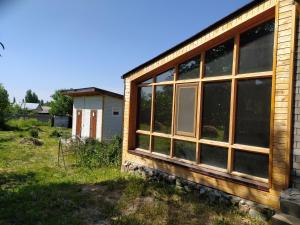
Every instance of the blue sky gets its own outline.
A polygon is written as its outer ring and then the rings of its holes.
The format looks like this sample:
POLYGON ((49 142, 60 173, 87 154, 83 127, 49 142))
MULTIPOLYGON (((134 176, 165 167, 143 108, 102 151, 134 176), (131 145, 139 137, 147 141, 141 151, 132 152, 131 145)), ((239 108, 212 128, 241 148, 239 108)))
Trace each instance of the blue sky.
POLYGON ((6 45, 6 51, 1 51, 0 66, 0 81, 8 91, 11 98, 16 97, 19 102, 24 97, 26 90, 31 89, 36 92, 41 99, 50 100, 50 96, 55 90, 65 88, 77 88, 93 86, 117 92, 123 94, 123 82, 120 77, 124 73, 186 39, 216 21, 249 2, 249 0, 152 0, 0 0, 0 40, 6 45))

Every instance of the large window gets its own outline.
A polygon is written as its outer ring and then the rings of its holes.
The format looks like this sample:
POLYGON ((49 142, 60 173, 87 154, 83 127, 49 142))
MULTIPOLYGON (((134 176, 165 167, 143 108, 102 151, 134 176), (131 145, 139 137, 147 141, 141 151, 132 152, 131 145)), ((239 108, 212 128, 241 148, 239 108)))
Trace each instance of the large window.
POLYGON ((204 49, 196 55, 177 64, 172 68, 149 79, 150 76, 138 85, 137 127, 136 148, 152 152, 154 157, 165 157, 179 163, 188 162, 201 168, 209 169, 230 175, 234 178, 252 179, 268 183, 269 173, 270 136, 270 127, 271 109, 274 24, 274 20, 271 20, 250 28, 248 31, 236 34, 208 49, 204 49))

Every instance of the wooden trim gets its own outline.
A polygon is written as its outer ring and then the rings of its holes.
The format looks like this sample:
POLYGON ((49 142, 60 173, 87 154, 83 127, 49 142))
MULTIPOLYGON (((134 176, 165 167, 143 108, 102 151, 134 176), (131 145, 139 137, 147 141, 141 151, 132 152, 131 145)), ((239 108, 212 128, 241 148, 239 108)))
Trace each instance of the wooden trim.
POLYGON ((211 82, 222 81, 231 80, 233 78, 232 75, 223 75, 225 76, 220 76, 206 77, 202 78, 201 81, 206 82, 211 82))
POLYGON ((199 143, 208 145, 212 145, 214 146, 227 148, 230 147, 229 143, 225 142, 218 141, 205 139, 201 139, 200 138, 199 143))
POLYGON ((172 138, 172 135, 171 134, 167 134, 158 132, 152 132, 152 135, 155 136, 159 137, 172 138))
POLYGON ((269 154, 270 150, 271 149, 267 148, 253 146, 238 144, 234 144, 231 146, 235 149, 246 151, 259 153, 264 154, 269 154))
MULTIPOLYGON (((273 71, 267 71, 263 72, 257 72, 253 73, 239 74, 237 72, 235 78, 238 79, 245 79, 252 78, 250 79, 259 78, 268 78, 273 76, 273 71)), ((237 66, 236 69, 238 69, 237 66)))
MULTIPOLYGON (((232 79, 231 88, 230 110, 229 127, 229 143, 230 145, 228 151, 228 159, 227 170, 230 174, 231 173, 233 169, 234 159, 234 151, 232 147, 234 143, 235 128, 236 116, 236 111, 237 87, 237 83, 236 79, 232 79)), ((239 57, 239 50, 240 36, 238 33, 235 37, 234 42, 234 49, 233 62, 232 69, 233 73, 233 77, 235 77, 238 71, 239 57)))
POLYGON ((269 180, 264 178, 254 176, 242 173, 235 171, 233 171, 232 174, 237 176, 242 177, 253 180, 265 183, 269 183, 269 180))
POLYGON ((136 133, 141 134, 149 135, 152 133, 150 131, 140 130, 136 130, 136 133))
POLYGON ((137 149, 133 150, 128 150, 129 153, 135 155, 151 159, 152 160, 156 160, 161 161, 174 165, 183 167, 188 170, 194 172, 201 174, 218 179, 220 179, 243 185, 267 192, 269 192, 269 185, 266 183, 248 179, 246 178, 240 177, 237 175, 232 175, 225 172, 221 172, 216 170, 214 170, 191 163, 191 162, 187 163, 181 160, 180 161, 175 158, 171 158, 167 156, 159 156, 148 152, 144 150, 141 151, 140 149, 137 149))
MULTIPOLYGON (((155 124, 154 119, 155 105, 156 91, 156 87, 152 86, 152 94, 151 105, 151 109, 150 126, 150 139, 149 148, 150 152, 152 152, 153 146, 153 142, 152 135, 154 128, 154 122, 155 124)), ((155 77, 153 78, 154 80, 155 82, 155 77)))
POLYGON ((185 62, 190 59, 196 57, 200 53, 205 51, 211 48, 223 43, 232 38, 238 33, 242 33, 256 26, 274 18, 274 5, 273 7, 257 15, 253 18, 241 24, 236 27, 232 28, 225 33, 216 36, 207 41, 200 46, 195 49, 189 51, 183 55, 181 55, 173 59, 169 59, 162 64, 155 68, 150 68, 148 65, 147 69, 137 71, 129 76, 128 78, 131 78, 131 80, 139 80, 143 77, 147 78, 152 77, 175 66, 176 64, 180 64, 185 62))
POLYGON ((286 165, 285 187, 286 188, 288 188, 290 180, 291 156, 291 148, 292 131, 293 103, 293 95, 294 93, 293 88, 294 90, 293 85, 295 61, 295 53, 296 37, 295 39, 297 29, 296 27, 297 23, 296 22, 297 18, 297 14, 296 5, 292 5, 292 32, 291 37, 292 35, 291 44, 290 58, 289 77, 289 84, 288 107, 288 120, 287 129, 288 135, 287 146, 287 150, 285 151, 286 165))
POLYGON ((270 147, 269 162, 269 185, 273 188, 273 160, 273 149, 274 129, 274 124, 275 104, 276 84, 276 80, 277 62, 277 58, 278 40, 279 20, 279 2, 277 1, 275 5, 275 18, 274 37, 273 58, 273 64, 272 71, 273 69, 272 82, 272 95, 271 100, 270 121, 270 136, 269 138, 270 142, 269 149, 270 147))

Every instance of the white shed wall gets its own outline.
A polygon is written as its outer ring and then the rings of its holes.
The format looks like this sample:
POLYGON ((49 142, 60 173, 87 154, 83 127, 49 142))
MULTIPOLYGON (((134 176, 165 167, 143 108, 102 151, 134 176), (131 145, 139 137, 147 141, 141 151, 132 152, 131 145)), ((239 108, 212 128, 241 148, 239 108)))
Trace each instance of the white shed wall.
POLYGON ((74 97, 73 112, 73 120, 72 131, 72 135, 76 135, 76 126, 77 118, 76 111, 78 110, 82 110, 82 124, 81 137, 86 137, 86 138, 90 136, 90 114, 91 110, 97 110, 97 123, 96 138, 100 140, 101 142, 102 133, 101 135, 102 129, 101 130, 102 124, 102 112, 103 104, 102 100, 104 98, 101 96, 88 96, 84 97, 74 97))
POLYGON ((105 96, 104 99, 104 103, 103 124, 103 140, 108 140, 112 138, 113 136, 122 134, 123 120, 123 100, 118 98, 114 98, 109 96, 105 96), (113 115, 113 110, 114 108, 118 108, 120 113, 118 117, 113 115))

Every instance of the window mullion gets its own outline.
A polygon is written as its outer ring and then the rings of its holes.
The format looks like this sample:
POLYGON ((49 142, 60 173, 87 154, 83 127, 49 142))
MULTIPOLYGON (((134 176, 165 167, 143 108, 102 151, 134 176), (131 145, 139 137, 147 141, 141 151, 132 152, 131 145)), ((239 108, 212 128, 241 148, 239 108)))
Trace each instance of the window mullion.
POLYGON ((237 75, 238 71, 238 65, 239 55, 238 57, 239 51, 239 39, 240 37, 238 33, 235 37, 234 42, 234 48, 233 63, 232 70, 233 78, 231 84, 231 92, 230 109, 230 113, 229 134, 229 141, 228 158, 227 172, 231 173, 233 169, 234 148, 233 150, 232 146, 234 143, 235 124, 236 104, 236 98, 237 86, 236 81, 237 83, 235 76, 237 75))
POLYGON ((201 124, 202 106, 203 92, 203 88, 202 79, 204 76, 204 66, 205 52, 202 52, 201 54, 200 67, 200 72, 199 77, 200 75, 200 80, 198 84, 198 97, 197 104, 198 102, 197 109, 197 114, 196 133, 197 142, 196 151, 196 159, 197 163, 200 163, 200 157, 201 145, 199 142, 199 140, 201 136, 201 124))
POLYGON ((155 107, 154 109, 155 105, 155 88, 156 88, 153 84, 152 87, 152 92, 151 107, 151 112, 150 127, 150 140, 149 149, 151 153, 153 149, 153 139, 152 135, 154 128, 154 113, 155 107))
POLYGON ((175 107, 176 101, 176 83, 175 83, 178 77, 178 64, 175 68, 174 78, 173 83, 173 91, 172 108, 172 114, 171 131, 171 137, 170 152, 170 157, 174 157, 174 138, 173 138, 175 130, 175 121, 176 117, 175 113, 176 109, 175 107))

